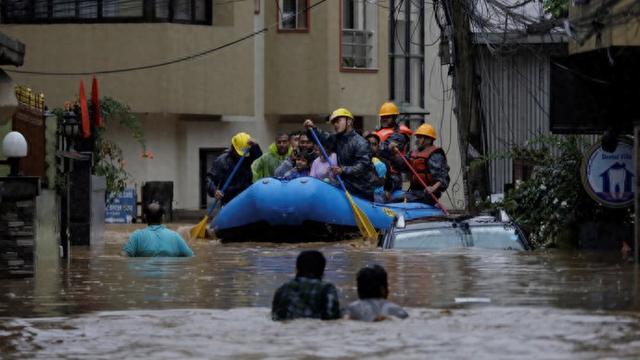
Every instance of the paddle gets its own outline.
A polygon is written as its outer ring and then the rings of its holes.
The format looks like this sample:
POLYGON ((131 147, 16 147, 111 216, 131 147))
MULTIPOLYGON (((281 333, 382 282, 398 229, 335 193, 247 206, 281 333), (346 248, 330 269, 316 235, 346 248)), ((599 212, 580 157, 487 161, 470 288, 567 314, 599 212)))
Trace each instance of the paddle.
MULTIPOLYGON (((211 215, 217 204, 218 199, 216 198, 211 204, 208 209, 207 215, 196 225, 190 230, 190 234, 192 238, 204 238, 206 232, 206 228, 210 220, 211 215)), ((222 187, 220 191, 224 193, 230 184, 244 160, 246 156, 242 155, 236 164, 231 173, 227 178, 222 187)), ((243 152, 246 153, 247 149, 243 152)))
MULTIPOLYGON (((344 191, 351 208, 354 215, 355 220, 360 232, 365 239, 377 240, 378 234, 373 225, 366 215, 355 203, 350 194, 347 190, 342 179, 341 179, 340 175, 335 176, 338 180, 341 187, 344 191)), ((314 140, 318 145, 326 161, 331 165, 331 161, 325 149, 319 140, 313 127, 310 132, 313 136, 314 140)))
POLYGON ((407 166, 410 170, 420 182, 427 192, 431 195, 433 199, 436 203, 439 208, 443 211, 445 215, 449 215, 448 211, 447 211, 435 196, 433 193, 428 190, 428 186, 424 181, 417 173, 403 154, 399 152, 396 153, 403 159, 403 160, 407 166))

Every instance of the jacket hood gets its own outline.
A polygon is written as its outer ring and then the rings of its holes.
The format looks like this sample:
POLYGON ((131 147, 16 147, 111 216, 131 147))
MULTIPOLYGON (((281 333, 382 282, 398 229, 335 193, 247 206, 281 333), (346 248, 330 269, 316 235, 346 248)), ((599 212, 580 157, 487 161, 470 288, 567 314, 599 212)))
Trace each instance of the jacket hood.
POLYGON ((292 148, 289 146, 287 153, 284 155, 280 155, 277 150, 277 147, 275 143, 271 143, 269 147, 269 152, 273 155, 282 160, 290 156, 292 152, 292 148))

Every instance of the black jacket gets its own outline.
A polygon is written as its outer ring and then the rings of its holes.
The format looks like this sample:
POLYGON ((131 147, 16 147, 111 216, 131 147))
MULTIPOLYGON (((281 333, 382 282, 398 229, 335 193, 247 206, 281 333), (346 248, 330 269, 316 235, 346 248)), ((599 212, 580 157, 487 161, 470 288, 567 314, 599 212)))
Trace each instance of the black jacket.
MULTIPOLYGON (((207 191, 209 196, 214 197, 216 189, 221 188, 241 157, 231 148, 216 158, 211 168, 208 172, 206 177, 207 191)), ((243 162, 241 166, 225 191, 223 191, 224 195, 221 201, 223 205, 227 203, 251 185, 253 176, 251 168, 251 163, 263 154, 258 144, 254 144, 250 148, 248 157, 243 162)))
MULTIPOLYGON (((363 137, 352 130, 341 134, 331 134, 316 128, 315 130, 318 137, 324 147, 328 147, 334 150, 337 156, 338 164, 343 170, 341 177, 343 180, 348 191, 352 194, 368 200, 373 200, 373 194, 375 186, 375 182, 374 169, 371 160, 370 148, 368 142, 363 137)), ((309 138, 312 139, 311 130, 308 130, 309 138)))

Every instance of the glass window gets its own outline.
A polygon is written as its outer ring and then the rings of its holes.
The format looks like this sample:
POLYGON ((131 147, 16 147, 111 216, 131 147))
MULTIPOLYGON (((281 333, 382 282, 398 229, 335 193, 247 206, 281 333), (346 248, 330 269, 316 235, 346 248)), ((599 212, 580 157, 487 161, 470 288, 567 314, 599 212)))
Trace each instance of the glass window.
POLYGON ((71 18, 75 17, 75 3, 68 0, 52 0, 52 17, 57 18, 71 18))
POLYGON ((207 0, 13 0, 0 2, 0 8, 2 12, 1 23, 46 23, 53 22, 62 23, 85 22, 141 22, 178 21, 182 23, 211 24, 212 14, 212 0, 207 0))
POLYGON ((97 18, 98 14, 98 5, 97 0, 84 0, 78 3, 79 17, 82 18, 97 18))
POLYGON ((393 11, 390 21, 390 35, 393 39, 390 43, 390 71, 392 78, 390 82, 390 90, 391 98, 398 104, 424 109, 424 10, 424 2, 419 2, 396 0, 391 0, 390 4, 393 11))
POLYGON ((144 0, 103 0, 103 17, 141 17, 143 13, 144 4, 144 0))
POLYGON ((169 17, 169 6, 170 0, 156 0, 155 3, 155 17, 159 19, 168 19, 169 17))
POLYGON ((7 17, 11 16, 17 19, 25 19, 28 15, 28 6, 29 0, 13 0, 15 1, 6 2, 6 9, 7 17))
POLYGON ((284 30, 305 30, 308 28, 307 17, 308 0, 279 0, 278 4, 279 6, 279 29, 284 30))
POLYGON ((195 3, 195 20, 198 21, 206 21, 206 1, 204 0, 196 0, 195 3))
POLYGON ((396 249, 417 249, 436 250, 454 248, 459 248, 463 247, 463 236, 461 232, 453 228, 442 228, 438 229, 425 229, 413 231, 408 231, 398 232, 394 239, 393 248, 396 249))
POLYGON ((36 0, 34 4, 34 16, 37 18, 45 18, 49 16, 48 7, 48 0, 36 0))
POLYGON ((341 65, 343 69, 375 69, 377 66, 377 17, 378 11, 376 3, 360 0, 343 0, 342 45, 342 54, 341 65))
POLYGON ((190 20, 191 18, 191 0, 173 0, 174 6, 173 11, 174 9, 174 18, 177 20, 190 20))
POLYGON ((492 226, 472 227, 470 228, 471 234, 471 239, 473 246, 481 248, 492 249, 517 250, 524 250, 517 231, 516 231, 515 227, 507 225, 500 225, 498 226, 492 226))

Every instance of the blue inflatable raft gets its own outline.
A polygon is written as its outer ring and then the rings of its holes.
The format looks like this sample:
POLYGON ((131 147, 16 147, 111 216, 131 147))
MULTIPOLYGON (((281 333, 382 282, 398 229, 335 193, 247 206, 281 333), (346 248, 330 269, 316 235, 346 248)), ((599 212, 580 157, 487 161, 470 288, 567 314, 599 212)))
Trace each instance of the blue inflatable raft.
MULTIPOLYGON (((315 178, 303 177, 289 181, 283 181, 272 178, 265 178, 255 183, 222 208, 212 224, 217 237, 224 241, 278 241, 301 242, 319 240, 335 239, 358 231, 354 216, 344 192, 339 188, 315 178)), ((406 220, 444 215, 439 208, 420 203, 376 204, 353 196, 354 201, 378 230, 390 229, 396 215, 402 214, 406 220)))

